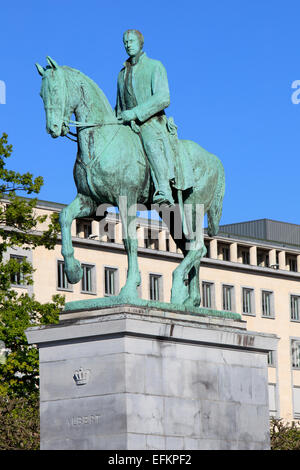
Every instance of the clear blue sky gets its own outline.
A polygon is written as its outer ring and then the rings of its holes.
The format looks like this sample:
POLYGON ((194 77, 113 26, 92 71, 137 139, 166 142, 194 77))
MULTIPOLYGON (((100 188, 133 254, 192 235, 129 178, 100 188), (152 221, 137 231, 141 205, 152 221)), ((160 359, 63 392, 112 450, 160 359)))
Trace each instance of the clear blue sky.
POLYGON ((45 131, 45 114, 39 93, 41 80, 34 66, 35 61, 46 66, 46 55, 50 55, 60 64, 77 68, 93 79, 105 93, 111 104, 115 105, 117 75, 126 57, 122 42, 122 33, 129 28, 139 29, 145 36, 145 50, 150 57, 161 60, 167 70, 171 94, 171 104, 167 112, 179 124, 179 137, 193 140, 220 158, 224 164, 226 175, 226 192, 221 223, 267 218, 300 224, 299 208, 300 140, 300 105, 291 104, 292 82, 300 79, 300 0, 153 0, 149 1, 53 0, 16 0, 1 4, 1 58, 0 79, 6 82, 6 105, 0 104, 0 134, 6 132, 15 149, 8 167, 23 172, 28 171, 44 177, 45 184, 38 198, 67 204, 77 195, 72 173, 76 150, 76 144, 66 139, 52 139, 45 131))

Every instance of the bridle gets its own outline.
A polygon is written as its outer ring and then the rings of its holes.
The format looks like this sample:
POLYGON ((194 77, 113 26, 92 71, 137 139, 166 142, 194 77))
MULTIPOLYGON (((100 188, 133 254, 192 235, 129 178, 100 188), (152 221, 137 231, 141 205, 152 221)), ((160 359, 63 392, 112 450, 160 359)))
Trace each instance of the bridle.
MULTIPOLYGON (((68 134, 72 135, 73 137, 77 137, 77 135, 69 130, 69 126, 77 128, 77 133, 86 128, 95 127, 100 127, 108 125, 115 125, 119 126, 123 124, 123 121, 101 122, 86 122, 71 120, 69 118, 70 114, 73 114, 71 109, 67 106, 68 98, 68 88, 65 82, 65 86, 66 92, 64 108, 63 114, 62 125, 65 129, 68 129, 68 132, 62 137, 66 137, 74 142, 78 142, 78 139, 75 140, 68 136, 68 134)), ((63 80, 65 81, 65 75, 63 80)), ((113 140, 115 136, 114 134, 113 140)))

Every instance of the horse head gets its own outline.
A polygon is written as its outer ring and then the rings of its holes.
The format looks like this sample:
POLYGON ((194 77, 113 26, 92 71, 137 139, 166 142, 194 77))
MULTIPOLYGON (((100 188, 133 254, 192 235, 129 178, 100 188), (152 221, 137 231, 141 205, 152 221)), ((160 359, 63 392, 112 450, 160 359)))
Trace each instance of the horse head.
POLYGON ((73 110, 68 102, 67 85, 63 67, 59 66, 53 59, 47 56, 47 61, 49 65, 45 68, 37 63, 35 64, 39 73, 42 77, 42 82, 40 94, 43 100, 46 114, 46 131, 54 138, 61 136, 65 136, 69 131, 68 123, 69 123, 73 110))

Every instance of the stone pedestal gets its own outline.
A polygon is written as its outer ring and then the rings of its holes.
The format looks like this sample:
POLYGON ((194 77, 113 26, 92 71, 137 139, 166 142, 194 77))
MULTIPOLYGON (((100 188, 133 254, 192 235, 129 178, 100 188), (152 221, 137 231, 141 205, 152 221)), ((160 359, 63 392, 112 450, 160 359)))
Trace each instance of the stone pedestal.
POLYGON ((216 317, 197 316, 161 310, 124 305, 115 307, 72 312, 61 314, 60 324, 28 329, 27 334, 29 342, 38 345, 40 357, 40 385, 41 449, 68 449, 73 450, 90 449, 137 450, 150 449, 188 450, 197 449, 269 449, 269 423, 267 369, 267 351, 276 349, 277 336, 246 331, 246 322, 216 317))

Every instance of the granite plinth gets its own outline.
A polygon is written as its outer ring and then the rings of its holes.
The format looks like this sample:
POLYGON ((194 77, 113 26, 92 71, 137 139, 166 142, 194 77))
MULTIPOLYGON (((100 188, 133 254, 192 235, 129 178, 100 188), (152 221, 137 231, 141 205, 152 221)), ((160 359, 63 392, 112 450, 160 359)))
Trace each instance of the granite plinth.
POLYGON ((185 450, 200 449, 269 449, 269 429, 267 352, 277 348, 277 336, 247 331, 245 321, 224 318, 190 315, 127 305, 120 305, 115 307, 67 312, 60 314, 60 324, 30 328, 27 332, 28 341, 38 345, 40 358, 41 449, 95 450, 100 449, 128 450, 159 449, 185 450))

